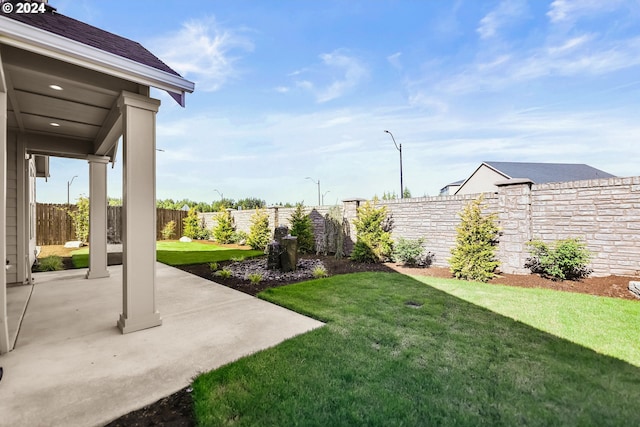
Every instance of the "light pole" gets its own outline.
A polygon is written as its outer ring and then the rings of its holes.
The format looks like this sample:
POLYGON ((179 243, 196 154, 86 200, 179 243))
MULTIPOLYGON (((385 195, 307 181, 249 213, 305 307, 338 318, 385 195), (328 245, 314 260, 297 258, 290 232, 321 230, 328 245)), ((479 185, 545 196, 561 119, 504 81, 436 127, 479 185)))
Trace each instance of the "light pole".
POLYGON ((305 179, 309 179, 310 180, 316 184, 317 184, 318 192, 318 206, 321 206, 321 199, 320 184, 320 180, 316 181, 310 177, 306 177, 305 179))
POLYGON ((403 198, 404 194, 403 178, 402 163, 402 144, 397 145, 393 135, 390 131, 386 130, 384 130, 384 132, 389 134, 390 135, 397 150, 399 151, 400 155, 400 183, 401 187, 400 194, 400 198, 403 198))
POLYGON ((73 182, 73 180, 78 176, 73 176, 71 180, 67 182, 67 206, 70 206, 70 186, 73 182))
POLYGON ((325 192, 322 195, 322 206, 324 206, 324 198, 326 194, 330 192, 329 190, 325 192))
POLYGON ((216 189, 212 190, 216 192, 220 195, 221 199, 222 201, 224 198, 222 193, 220 193, 220 191, 216 189))

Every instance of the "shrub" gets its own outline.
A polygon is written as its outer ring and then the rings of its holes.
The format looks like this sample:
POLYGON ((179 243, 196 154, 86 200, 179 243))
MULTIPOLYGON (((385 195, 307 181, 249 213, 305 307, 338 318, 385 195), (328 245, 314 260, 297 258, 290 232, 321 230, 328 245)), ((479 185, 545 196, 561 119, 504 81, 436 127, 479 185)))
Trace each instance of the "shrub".
POLYGON ((452 256, 449 260, 450 270, 455 277, 460 279, 481 281, 485 282, 494 277, 494 272, 499 263, 494 256, 497 246, 498 228, 495 222, 496 214, 482 215, 482 206, 483 196, 481 195, 466 206, 460 214, 461 222, 457 227, 456 246, 451 250, 452 256))
POLYGON ((35 270, 40 272, 51 271, 58 271, 63 269, 63 265, 62 258, 56 255, 51 255, 38 260, 38 262, 35 267, 35 270))
POLYGON ((161 231, 161 233, 163 240, 167 240, 174 236, 175 232, 176 223, 172 220, 165 224, 165 225, 161 231))
POLYGON ((208 264, 210 265, 209 266, 210 270, 214 272, 218 270, 219 268, 219 266, 217 262, 212 262, 208 264))
POLYGON ((82 196, 78 198, 75 209, 67 209, 67 214, 71 217, 75 233, 76 239, 84 243, 88 242, 89 230, 89 218, 90 200, 86 197, 82 196))
POLYGON ((247 239, 247 243, 253 250, 264 250, 269 242, 271 233, 269 227, 268 213, 263 209, 257 209, 255 213, 251 217, 251 222, 250 231, 247 239))
POLYGON ((262 280, 262 274, 258 273, 252 273, 247 276, 251 284, 256 285, 262 280))
POLYGON ((302 253, 312 253, 314 249, 315 240, 313 227, 310 216, 304 212, 304 208, 302 203, 297 203, 296 207, 289 220, 291 227, 290 234, 297 237, 298 250, 302 253))
POLYGON ((232 257, 229 259, 233 262, 241 262, 245 260, 246 258, 243 256, 235 256, 237 257, 232 257))
POLYGON ((586 266, 590 262, 591 254, 586 247, 586 244, 579 239, 575 238, 566 239, 555 241, 551 246, 539 240, 535 240, 528 243, 528 249, 531 257, 526 260, 525 267, 530 269, 534 273, 557 280, 570 280, 583 278, 589 276, 593 271, 586 266))
POLYGON ((313 269, 312 273, 314 278, 323 278, 328 277, 328 273, 325 267, 323 266, 317 266, 313 269))
POLYGON ((213 218, 217 221, 217 225, 213 228, 213 236, 216 241, 223 244, 232 243, 233 236, 235 227, 233 218, 229 210, 223 209, 213 218))
POLYGON ((248 234, 242 231, 234 231, 231 236, 230 243, 234 243, 243 245, 247 242, 248 234))
POLYGON ((232 275, 232 271, 225 268, 216 272, 215 275, 222 278, 230 278, 232 275))
POLYGON ((183 231, 183 235, 190 238, 200 240, 206 239, 209 237, 209 233, 206 229, 202 220, 198 216, 198 214, 195 208, 191 208, 188 213, 187 217, 183 219, 183 223, 184 227, 183 231))
POLYGON ((394 262, 409 266, 422 266, 428 264, 428 259, 425 255, 425 249, 423 246, 425 239, 421 238, 414 240, 400 238, 394 243, 393 256, 393 260, 394 262))
POLYGON ((357 231, 356 241, 354 248, 351 254, 351 259, 357 262, 379 262, 388 260, 392 252, 392 242, 390 233, 391 223, 386 206, 376 208, 374 203, 368 201, 358 209, 356 218, 353 222, 357 231))

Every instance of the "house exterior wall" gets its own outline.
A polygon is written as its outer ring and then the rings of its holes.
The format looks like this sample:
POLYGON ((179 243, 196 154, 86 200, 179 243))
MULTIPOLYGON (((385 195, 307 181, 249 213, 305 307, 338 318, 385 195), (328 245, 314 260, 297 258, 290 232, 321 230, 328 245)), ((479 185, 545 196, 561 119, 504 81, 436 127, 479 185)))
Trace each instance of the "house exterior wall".
POLYGON ((18 186, 17 143, 17 133, 9 131, 7 142, 7 162, 6 203, 6 255, 9 262, 9 267, 6 271, 6 277, 7 283, 14 283, 18 281, 17 267, 18 263, 18 212, 17 190, 18 186))
POLYGON ((486 192, 497 192, 498 188, 495 184, 496 182, 504 180, 505 176, 483 164, 460 186, 460 188, 454 193, 457 195, 476 194, 486 192))

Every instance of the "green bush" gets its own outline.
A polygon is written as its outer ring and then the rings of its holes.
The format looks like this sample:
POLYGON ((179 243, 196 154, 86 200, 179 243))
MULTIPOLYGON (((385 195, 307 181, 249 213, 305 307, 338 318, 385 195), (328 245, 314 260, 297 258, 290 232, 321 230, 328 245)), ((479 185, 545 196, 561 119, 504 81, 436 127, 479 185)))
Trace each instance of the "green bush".
POLYGON ((394 262, 409 266, 423 266, 429 264, 429 259, 425 254, 425 249, 423 245, 426 239, 422 238, 414 240, 400 238, 394 243, 393 255, 392 257, 394 262))
POLYGON ((242 231, 234 231, 231 236, 230 241, 230 243, 241 244, 245 244, 247 240, 248 236, 248 234, 242 231))
POLYGON ((234 233, 235 229, 233 218, 229 210, 223 209, 213 218, 217 221, 217 225, 213 229, 213 236, 215 240, 219 243, 223 244, 232 243, 234 233))
POLYGON ((250 232, 247 238, 247 243, 253 250, 264 250, 269 242, 271 234, 269 227, 269 221, 267 212, 263 209, 257 209, 255 213, 252 215, 251 220, 250 232))
POLYGON ((304 212, 304 208, 302 203, 297 203, 294 211, 289 219, 290 225, 291 225, 290 234, 297 237, 297 243, 299 252, 304 253, 311 253, 314 251, 315 241, 313 226, 310 216, 304 212))
POLYGON ((312 273, 314 278, 323 278, 328 277, 328 273, 325 267, 321 266, 317 266, 313 269, 312 273))
POLYGON ((221 270, 215 272, 215 275, 222 278, 230 278, 232 275, 232 271, 225 268, 221 270))
POLYGON ((198 213, 195 208, 191 208, 188 213, 187 217, 183 219, 183 223, 184 227, 183 231, 183 235, 192 239, 201 240, 207 239, 209 236, 209 231, 205 229, 204 223, 204 219, 200 219, 198 216, 198 213))
POLYGON ((529 252, 531 257, 526 260, 525 267, 530 269, 533 273, 557 280, 570 280, 583 278, 588 276, 593 272, 587 266, 591 258, 591 254, 586 247, 586 244, 579 239, 575 238, 566 239, 555 241, 551 246, 540 240, 535 240, 527 243, 529 252))
POLYGON ((392 253, 393 244, 390 231, 391 223, 386 206, 376 208, 374 203, 367 201, 364 205, 360 206, 357 211, 357 217, 353 221, 357 233, 355 246, 351 254, 351 259, 357 262, 383 262, 389 260, 392 253))
POLYGON ((71 217, 75 233, 76 240, 87 243, 89 234, 89 219, 90 199, 84 196, 79 197, 74 209, 67 208, 67 214, 71 217))
POLYGON ((35 266, 35 271, 41 272, 50 271, 58 271, 63 269, 63 265, 62 258, 56 255, 51 255, 38 260, 38 262, 35 266))
POLYGON ((262 280, 262 274, 258 273, 252 273, 247 276, 251 284, 256 285, 262 280))
POLYGON ((217 271, 219 268, 219 266, 217 262, 213 262, 209 263, 210 270, 213 272, 217 271))
POLYGON ((163 240, 167 240, 174 236, 175 232, 176 223, 172 220, 165 224, 165 225, 161 231, 161 233, 163 240))
POLYGON ((482 206, 483 196, 481 195, 466 206, 460 214, 461 222, 457 227, 456 246, 451 250, 452 256, 449 260, 451 273, 457 278, 465 280, 472 280, 485 282, 494 277, 494 272, 499 263, 495 256, 495 252, 497 248, 498 228, 495 222, 496 214, 482 215, 482 206))

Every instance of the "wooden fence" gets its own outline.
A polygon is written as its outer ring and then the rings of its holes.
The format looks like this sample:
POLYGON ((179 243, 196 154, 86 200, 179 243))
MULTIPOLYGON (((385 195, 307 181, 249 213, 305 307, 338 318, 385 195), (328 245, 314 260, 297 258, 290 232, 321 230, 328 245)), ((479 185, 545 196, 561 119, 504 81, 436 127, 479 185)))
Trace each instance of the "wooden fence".
MULTIPOLYGON (((61 245, 68 241, 76 240, 75 231, 70 217, 67 213, 67 204, 42 204, 38 203, 36 211, 36 233, 37 245, 61 245)), ((168 222, 175 221, 174 239, 181 237, 183 233, 183 220, 187 215, 186 211, 164 209, 158 208, 156 211, 156 238, 161 240, 162 236, 161 231, 168 222)), ((121 243, 122 239, 122 206, 108 206, 107 211, 107 225, 108 229, 107 234, 109 243, 121 243)), ((70 205, 69 209, 75 209, 76 205, 70 205)))

